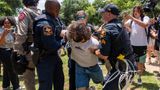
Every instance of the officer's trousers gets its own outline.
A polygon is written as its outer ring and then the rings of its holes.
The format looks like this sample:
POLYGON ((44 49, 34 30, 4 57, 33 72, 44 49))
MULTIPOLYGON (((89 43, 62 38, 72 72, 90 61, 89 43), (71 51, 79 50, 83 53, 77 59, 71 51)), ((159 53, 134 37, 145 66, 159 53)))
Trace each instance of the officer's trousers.
MULTIPOLYGON (((119 90, 118 85, 118 83, 120 75, 117 76, 117 77, 108 83, 107 83, 103 89, 104 90, 119 90)), ((113 75, 113 76, 114 77, 118 74, 112 75, 114 74, 112 73, 116 72, 116 69, 112 69, 105 79, 105 83, 104 81, 105 84, 109 78, 113 75)))
POLYGON ((26 69, 26 70, 23 74, 24 79, 24 83, 26 90, 36 90, 35 87, 35 72, 34 68, 35 70, 35 65, 33 63, 31 54, 27 54, 29 55, 26 55, 28 61, 29 59, 29 63, 28 67, 33 69, 34 70, 26 69))
POLYGON ((39 90, 52 90, 52 85, 54 85, 54 90, 64 90, 64 75, 62 66, 62 62, 59 56, 58 57, 58 53, 57 55, 47 55, 40 58, 38 63, 37 67, 39 82, 39 90))

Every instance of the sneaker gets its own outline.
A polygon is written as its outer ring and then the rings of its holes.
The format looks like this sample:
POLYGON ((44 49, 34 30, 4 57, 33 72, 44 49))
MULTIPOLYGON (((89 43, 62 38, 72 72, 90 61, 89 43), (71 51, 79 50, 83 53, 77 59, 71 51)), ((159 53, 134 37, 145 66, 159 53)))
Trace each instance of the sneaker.
POLYGON ((95 90, 97 89, 93 86, 92 86, 88 89, 91 90, 95 90))
POLYGON ((139 85, 142 85, 142 81, 140 77, 137 81, 138 86, 139 85))

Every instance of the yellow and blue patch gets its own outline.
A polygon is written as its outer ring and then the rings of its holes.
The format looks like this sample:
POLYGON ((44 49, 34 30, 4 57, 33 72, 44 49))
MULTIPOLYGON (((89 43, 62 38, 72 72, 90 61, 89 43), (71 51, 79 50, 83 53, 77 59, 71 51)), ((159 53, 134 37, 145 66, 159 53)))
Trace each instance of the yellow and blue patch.
POLYGON ((53 31, 51 26, 47 25, 46 24, 43 28, 43 33, 46 37, 47 36, 53 35, 53 31))

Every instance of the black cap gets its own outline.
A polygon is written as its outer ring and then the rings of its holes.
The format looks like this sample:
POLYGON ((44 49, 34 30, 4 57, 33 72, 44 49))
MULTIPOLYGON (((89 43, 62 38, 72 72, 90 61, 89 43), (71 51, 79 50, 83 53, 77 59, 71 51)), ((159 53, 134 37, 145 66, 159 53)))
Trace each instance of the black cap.
POLYGON ((114 4, 107 4, 106 6, 99 10, 100 13, 109 12, 110 12, 115 15, 119 15, 120 11, 119 12, 118 6, 117 6, 114 4))

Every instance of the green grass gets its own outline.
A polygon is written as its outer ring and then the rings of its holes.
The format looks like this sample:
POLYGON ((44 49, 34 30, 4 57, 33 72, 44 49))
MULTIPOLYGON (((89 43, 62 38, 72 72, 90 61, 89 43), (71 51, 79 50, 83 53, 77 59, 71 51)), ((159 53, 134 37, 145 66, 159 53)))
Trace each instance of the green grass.
MULTIPOLYGON (((139 86, 135 83, 133 83, 128 90, 159 90, 160 85, 160 81, 158 81, 154 75, 154 74, 147 72, 146 71, 142 77, 143 85, 141 86, 139 86)), ((68 60, 67 56, 63 56, 65 57, 62 57, 63 64, 63 68, 65 77, 65 84, 64 88, 66 88, 63 90, 68 90, 69 86, 68 73, 68 60)), ((90 84, 92 87, 92 85, 96 87, 96 90, 102 90, 102 85, 98 85, 94 84, 91 80, 90 84)), ((104 66, 105 65, 101 65, 102 71, 103 69, 104 77, 105 75, 107 72, 107 71, 104 66)), ((38 90, 38 79, 36 76, 36 87, 38 90)), ((0 87, 2 87, 2 77, 0 77, 0 87)), ((23 80, 19 81, 21 82, 21 85, 23 85, 23 80)), ((137 76, 135 76, 135 81, 136 83, 137 77, 137 76)))
MULTIPOLYGON (((158 80, 157 79, 154 75, 153 73, 145 72, 142 77, 143 85, 141 86, 139 86, 135 83, 133 83, 130 87, 130 90, 159 90, 160 88, 160 81, 158 80)), ((135 81, 136 83, 137 78, 137 76, 135 76, 135 81)))

